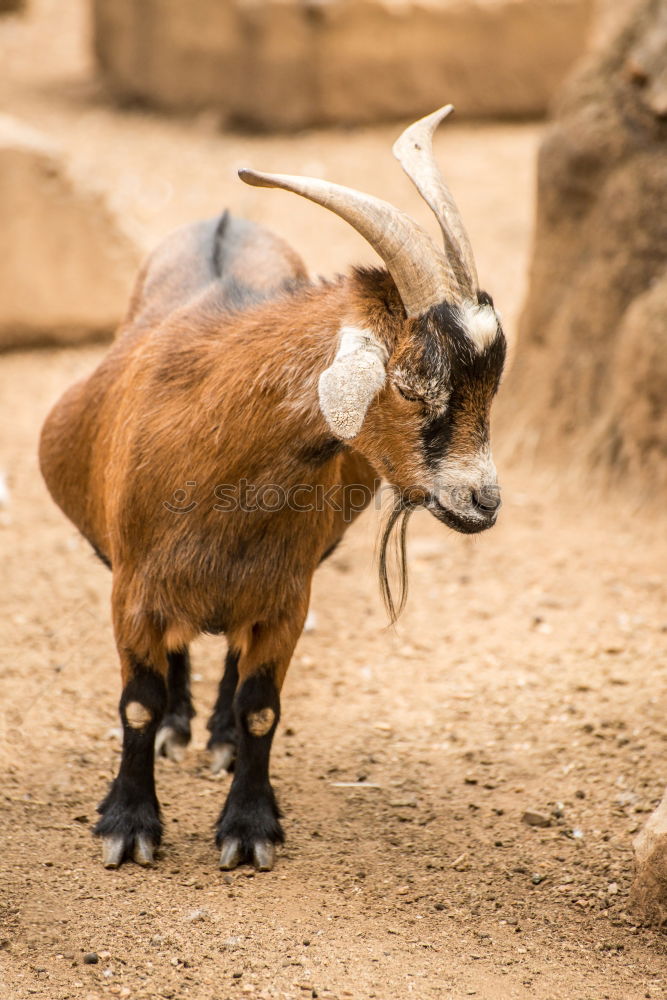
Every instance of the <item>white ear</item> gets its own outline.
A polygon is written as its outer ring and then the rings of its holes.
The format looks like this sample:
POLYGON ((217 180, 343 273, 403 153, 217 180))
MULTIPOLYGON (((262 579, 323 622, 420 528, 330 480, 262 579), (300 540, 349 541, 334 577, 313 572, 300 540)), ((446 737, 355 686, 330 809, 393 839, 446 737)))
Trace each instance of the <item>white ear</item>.
POLYGON ((388 355, 385 349, 370 332, 355 327, 345 326, 341 329, 340 346, 332 365, 323 372, 319 380, 319 399, 322 412, 333 433, 339 438, 346 439, 355 437, 360 430, 370 403, 382 387, 386 377, 385 365, 388 355))

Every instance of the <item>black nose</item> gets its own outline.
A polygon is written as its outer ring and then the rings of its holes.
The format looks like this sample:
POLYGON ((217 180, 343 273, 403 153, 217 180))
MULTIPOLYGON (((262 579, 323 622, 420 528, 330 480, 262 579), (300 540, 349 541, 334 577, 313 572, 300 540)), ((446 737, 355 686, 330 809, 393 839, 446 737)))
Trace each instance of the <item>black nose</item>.
POLYGON ((472 491, 472 500, 473 506, 481 512, 488 515, 497 511, 501 504, 500 494, 497 487, 484 487, 480 489, 472 491))

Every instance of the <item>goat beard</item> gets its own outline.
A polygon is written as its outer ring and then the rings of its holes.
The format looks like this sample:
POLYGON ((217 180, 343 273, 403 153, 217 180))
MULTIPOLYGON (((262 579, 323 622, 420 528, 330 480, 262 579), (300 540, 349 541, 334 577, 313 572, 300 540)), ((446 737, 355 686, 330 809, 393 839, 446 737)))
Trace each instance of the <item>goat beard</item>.
POLYGON ((390 620, 393 626, 404 609, 408 594, 407 552, 406 547, 408 522, 416 506, 404 500, 397 490, 393 497, 393 502, 379 540, 379 554, 378 558, 379 576, 382 598, 390 620), (398 591, 395 599, 390 580, 390 573, 396 576, 398 583, 398 591))

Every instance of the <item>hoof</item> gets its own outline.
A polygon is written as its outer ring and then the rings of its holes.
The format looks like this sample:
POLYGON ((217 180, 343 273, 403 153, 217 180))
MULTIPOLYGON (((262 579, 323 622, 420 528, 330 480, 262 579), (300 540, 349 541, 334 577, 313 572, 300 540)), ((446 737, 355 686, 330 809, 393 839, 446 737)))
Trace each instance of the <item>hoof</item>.
POLYGON ((123 860, 125 853, 125 842, 123 836, 110 836, 103 838, 102 842, 103 854, 103 864, 106 869, 115 869, 119 868, 123 860))
MULTIPOLYGON (((250 861, 242 849, 240 839, 236 837, 227 837, 223 842, 221 852, 219 866, 222 871, 229 871, 235 869, 246 860, 250 861)), ((275 846, 270 840, 255 840, 250 853, 255 869, 261 872, 271 871, 274 867, 276 856, 275 846)))
POLYGON ((151 867, 154 862, 155 844, 145 835, 139 834, 134 838, 127 839, 120 835, 113 835, 102 838, 103 862, 104 867, 109 870, 116 870, 122 865, 123 861, 129 858, 143 867, 151 867))
POLYGON ((211 758, 210 773, 214 775, 221 773, 223 771, 230 771, 236 756, 236 746, 231 743, 223 743, 210 746, 211 758))
POLYGON ((221 870, 226 871, 232 870, 240 864, 242 857, 240 840, 238 838, 230 837, 224 840, 222 845, 219 866, 221 870))
POLYGON ((169 724, 160 728, 156 734, 155 743, 155 753, 156 757, 162 756, 176 763, 181 763, 184 758, 189 739, 169 724))
POLYGON ((138 835, 135 840, 132 855, 134 862, 142 866, 151 866, 154 861, 154 845, 146 836, 138 835))
POLYGON ((267 840, 259 840, 254 843, 253 848, 253 862, 256 869, 261 872, 271 871, 274 867, 276 855, 275 845, 271 842, 267 840))

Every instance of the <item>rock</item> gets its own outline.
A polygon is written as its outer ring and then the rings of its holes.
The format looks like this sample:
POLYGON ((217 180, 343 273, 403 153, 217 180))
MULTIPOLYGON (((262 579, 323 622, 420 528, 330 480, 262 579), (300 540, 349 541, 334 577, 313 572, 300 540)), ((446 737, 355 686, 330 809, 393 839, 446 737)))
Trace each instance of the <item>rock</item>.
POLYGON ((523 813, 522 822, 528 825, 536 827, 551 827, 551 819, 548 815, 535 811, 528 810, 523 813))
POLYGON ((359 124, 426 114, 450 99, 468 116, 523 116, 541 114, 575 58, 583 51, 594 0, 404 0, 252 0, 191 0, 186 4, 163 0, 140 5, 134 0, 93 0, 94 39, 98 65, 111 91, 122 102, 139 100, 167 110, 188 111, 213 107, 224 124, 241 124, 266 129, 295 129, 318 124, 359 124))
POLYGON ((83 962, 87 965, 91 965, 98 964, 99 960, 98 954, 94 952, 84 954, 83 962))
POLYGON ((607 479, 619 479, 652 489, 667 482, 667 422, 664 401, 667 391, 667 214, 664 210, 664 193, 667 188, 667 4, 662 0, 626 0, 616 8, 631 11, 624 24, 587 58, 565 87, 557 103, 555 119, 544 138, 539 154, 537 223, 529 293, 520 324, 515 363, 504 394, 512 407, 499 415, 509 438, 514 434, 518 452, 567 452, 569 464, 578 460, 587 474, 593 467, 607 479))
POLYGON ((636 873, 630 892, 629 906, 644 923, 663 926, 667 920, 667 789, 661 802, 651 815, 643 829, 633 841, 635 855, 636 873))
POLYGON ((7 115, 0 115, 0 260, 0 349, 43 343, 74 343, 112 333, 123 315, 139 260, 138 251, 122 229, 103 199, 71 176, 61 153, 48 139, 7 115))

